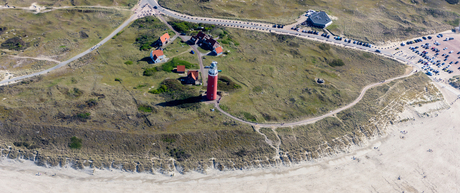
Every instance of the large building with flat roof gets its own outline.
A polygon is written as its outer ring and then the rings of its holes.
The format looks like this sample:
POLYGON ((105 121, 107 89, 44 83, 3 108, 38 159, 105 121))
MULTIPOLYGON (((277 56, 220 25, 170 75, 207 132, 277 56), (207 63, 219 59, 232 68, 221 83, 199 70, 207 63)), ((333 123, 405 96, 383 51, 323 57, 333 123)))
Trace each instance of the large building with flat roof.
POLYGON ((309 25, 320 28, 324 28, 332 24, 332 20, 329 17, 324 11, 319 11, 321 12, 316 12, 311 14, 308 18, 307 21, 309 25))

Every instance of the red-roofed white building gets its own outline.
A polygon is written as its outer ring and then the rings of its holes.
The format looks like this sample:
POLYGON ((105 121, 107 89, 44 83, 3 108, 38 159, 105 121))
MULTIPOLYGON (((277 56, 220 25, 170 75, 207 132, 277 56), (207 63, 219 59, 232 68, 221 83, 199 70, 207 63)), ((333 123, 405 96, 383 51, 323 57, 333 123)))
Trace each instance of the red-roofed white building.
POLYGON ((219 46, 217 47, 212 51, 218 56, 221 55, 223 52, 223 48, 221 46, 219 46))
POLYGON ((163 52, 160 48, 159 50, 153 50, 151 53, 151 59, 152 59, 154 63, 158 63, 162 61, 165 57, 163 52))
POLYGON ((167 44, 170 39, 170 37, 168 33, 166 33, 162 35, 159 39, 160 43, 161 41, 161 46, 165 45, 166 44, 167 44))

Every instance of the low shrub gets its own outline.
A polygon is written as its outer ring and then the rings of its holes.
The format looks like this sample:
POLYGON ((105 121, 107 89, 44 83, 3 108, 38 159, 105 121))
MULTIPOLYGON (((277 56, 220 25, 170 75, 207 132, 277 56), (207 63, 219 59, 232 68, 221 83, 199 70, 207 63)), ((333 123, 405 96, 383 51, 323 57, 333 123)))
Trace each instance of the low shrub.
POLYGON ((343 66, 346 64, 340 59, 334 59, 333 61, 328 64, 333 67, 339 66, 343 66))
POLYGON ((69 143, 69 147, 72 149, 80 149, 82 146, 82 139, 75 137, 77 136, 72 136, 74 137, 71 137, 71 143, 69 143))

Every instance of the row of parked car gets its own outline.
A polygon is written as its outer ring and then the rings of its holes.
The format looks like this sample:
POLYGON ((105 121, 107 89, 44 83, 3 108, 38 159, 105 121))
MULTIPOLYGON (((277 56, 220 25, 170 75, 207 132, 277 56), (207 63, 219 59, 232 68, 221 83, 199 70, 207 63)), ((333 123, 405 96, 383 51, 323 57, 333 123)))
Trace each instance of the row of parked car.
POLYGON ((280 24, 279 24, 275 24, 274 23, 273 28, 282 28, 285 26, 280 24))

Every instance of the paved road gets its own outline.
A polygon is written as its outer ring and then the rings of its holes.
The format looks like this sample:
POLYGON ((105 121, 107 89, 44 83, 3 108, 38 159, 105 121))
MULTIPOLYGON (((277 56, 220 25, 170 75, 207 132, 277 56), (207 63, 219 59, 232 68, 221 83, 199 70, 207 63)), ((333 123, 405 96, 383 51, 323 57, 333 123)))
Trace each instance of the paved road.
POLYGON ((97 49, 94 49, 104 44, 108 41, 114 36, 128 25, 135 17, 135 15, 133 15, 123 23, 108 36, 105 38, 94 47, 87 50, 77 55, 66 61, 62 62, 55 66, 51 68, 38 72, 31 74, 13 78, 6 80, 0 81, 0 85, 3 85, 20 81, 24 79, 34 77, 34 76, 46 74, 50 72, 68 64, 76 60, 93 51, 97 49))

